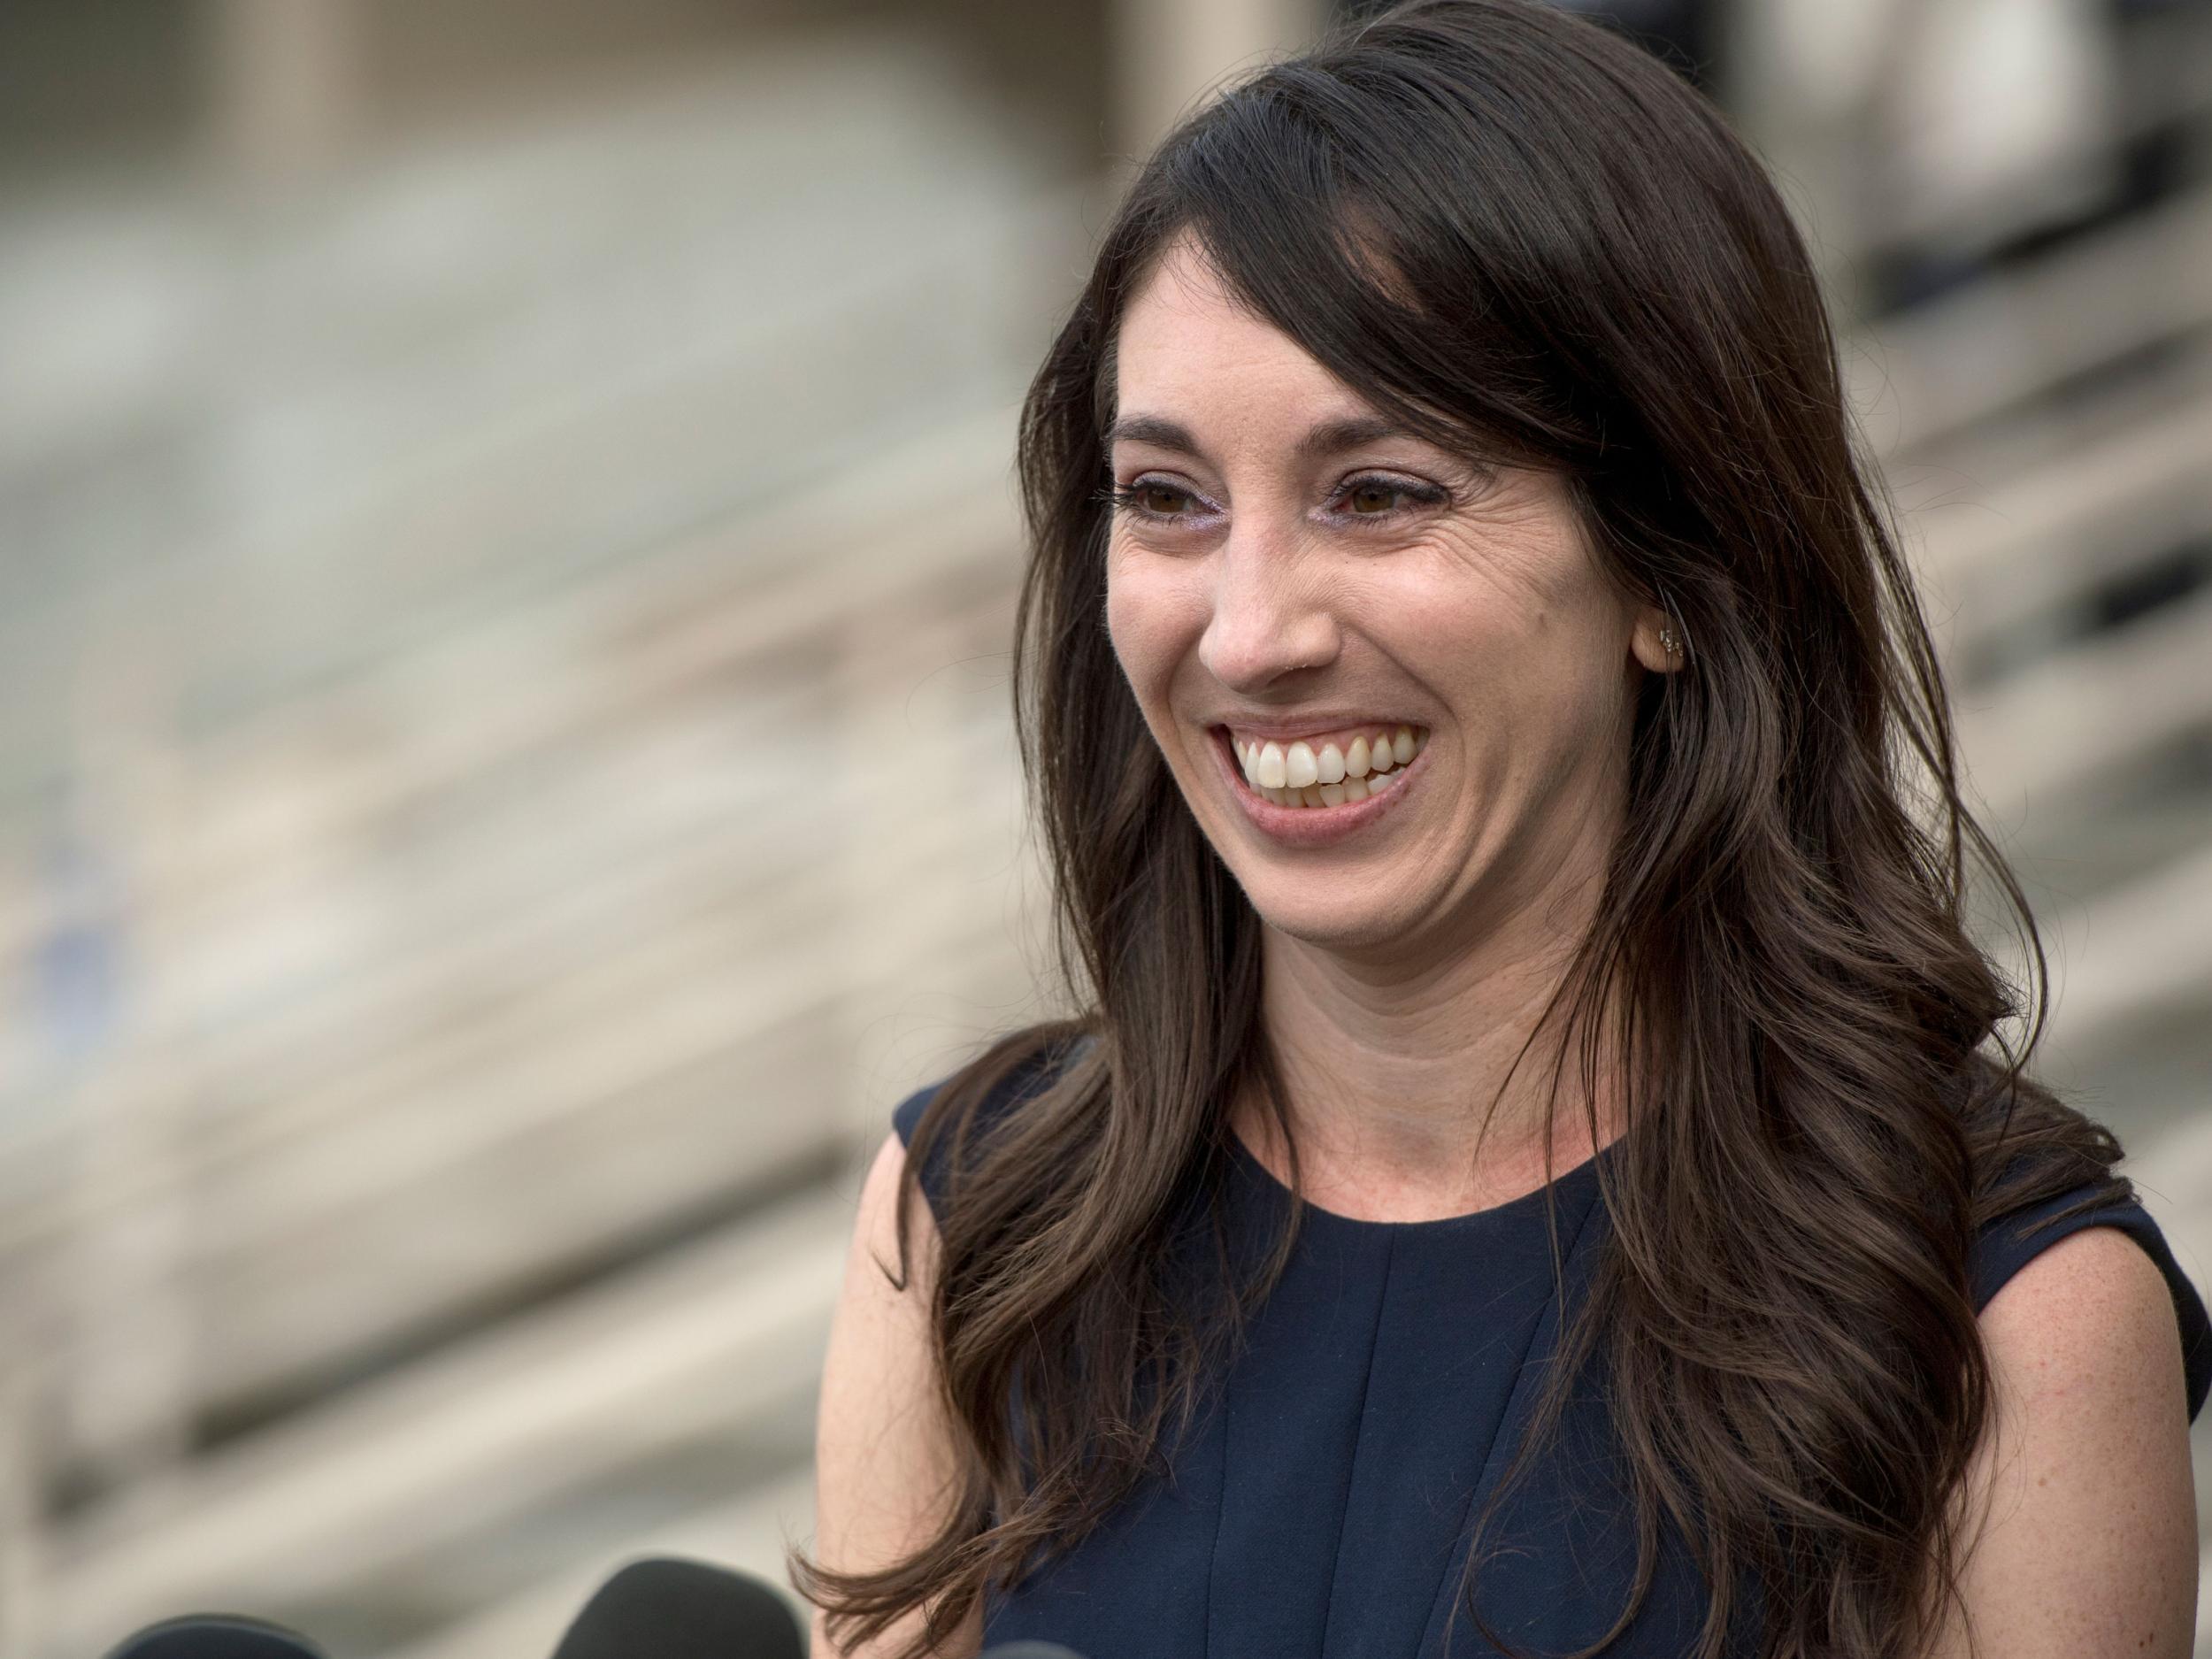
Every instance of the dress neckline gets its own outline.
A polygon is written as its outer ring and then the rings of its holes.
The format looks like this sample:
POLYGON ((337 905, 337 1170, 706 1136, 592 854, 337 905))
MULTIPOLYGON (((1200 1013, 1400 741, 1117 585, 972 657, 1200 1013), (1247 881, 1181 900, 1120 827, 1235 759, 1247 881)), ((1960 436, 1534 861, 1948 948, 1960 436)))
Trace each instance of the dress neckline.
MULTIPOLYGON (((1609 1156, 1624 1137, 1617 1137, 1589 1156, 1555 1175, 1550 1182, 1500 1203, 1448 1217, 1398 1221, 1351 1217, 1304 1200, 1307 1217, 1331 1227, 1376 1233, 1412 1234, 1450 1232, 1494 1223, 1525 1211, 1540 1213, 1548 1190, 1564 1201, 1596 1186, 1598 1161, 1609 1156)), ((1291 1201, 1291 1191, 1254 1153, 1233 1127, 1227 1132, 1233 1163, 1263 1190, 1282 1203, 1291 1201)))

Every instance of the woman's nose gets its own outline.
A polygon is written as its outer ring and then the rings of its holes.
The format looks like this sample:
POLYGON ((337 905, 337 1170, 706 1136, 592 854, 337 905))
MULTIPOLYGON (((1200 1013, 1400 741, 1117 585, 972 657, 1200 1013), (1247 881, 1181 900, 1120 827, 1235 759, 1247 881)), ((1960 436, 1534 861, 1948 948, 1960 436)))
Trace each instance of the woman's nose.
POLYGON ((1340 646, 1340 634, 1326 588, 1317 580, 1319 572, 1296 557, 1292 537, 1237 524, 1217 554, 1210 616, 1200 644, 1201 660, 1224 686, 1240 694, 1256 694, 1284 675, 1333 662, 1340 646))

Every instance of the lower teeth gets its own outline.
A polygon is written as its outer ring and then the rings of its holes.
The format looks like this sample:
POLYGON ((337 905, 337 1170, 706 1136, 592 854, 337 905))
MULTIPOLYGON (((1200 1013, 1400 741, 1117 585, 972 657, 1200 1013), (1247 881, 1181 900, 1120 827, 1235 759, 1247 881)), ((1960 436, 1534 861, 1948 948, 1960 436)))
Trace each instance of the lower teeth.
POLYGON ((1391 787, 1404 772, 1403 765, 1386 772, 1372 773, 1361 780, 1346 779, 1341 784, 1309 786, 1302 790, 1252 786, 1258 795, 1278 805, 1294 808, 1317 808, 1356 803, 1391 787))

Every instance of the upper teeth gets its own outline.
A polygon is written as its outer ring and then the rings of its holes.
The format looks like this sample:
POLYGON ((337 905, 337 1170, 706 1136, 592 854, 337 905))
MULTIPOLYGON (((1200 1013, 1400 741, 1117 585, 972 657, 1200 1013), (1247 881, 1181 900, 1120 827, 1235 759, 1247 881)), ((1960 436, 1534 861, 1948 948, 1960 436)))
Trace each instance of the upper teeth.
POLYGON ((1232 742, 1248 784, 1277 804, 1320 806, 1359 800, 1395 780, 1395 772, 1425 746, 1427 730, 1401 725, 1393 732, 1386 728, 1356 735, 1346 744, 1334 738, 1317 745, 1302 739, 1286 745, 1277 741, 1246 740, 1232 734, 1232 742))

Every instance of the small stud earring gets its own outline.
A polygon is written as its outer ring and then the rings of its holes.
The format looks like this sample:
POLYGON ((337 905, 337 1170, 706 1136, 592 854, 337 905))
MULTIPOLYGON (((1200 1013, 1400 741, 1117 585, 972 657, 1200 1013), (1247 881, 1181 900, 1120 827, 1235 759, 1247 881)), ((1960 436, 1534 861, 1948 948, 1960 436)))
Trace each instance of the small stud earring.
POLYGON ((1680 644, 1671 627, 1663 626, 1660 632, 1660 641, 1670 657, 1680 655, 1680 644))

